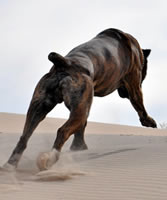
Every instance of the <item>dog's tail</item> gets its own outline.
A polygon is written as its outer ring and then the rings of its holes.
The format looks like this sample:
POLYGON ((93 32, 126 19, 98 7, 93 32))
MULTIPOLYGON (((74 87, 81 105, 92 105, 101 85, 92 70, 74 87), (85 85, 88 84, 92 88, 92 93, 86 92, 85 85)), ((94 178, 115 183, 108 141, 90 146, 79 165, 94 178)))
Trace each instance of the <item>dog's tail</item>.
POLYGON ((63 68, 67 66, 68 64, 67 65, 67 60, 62 56, 57 53, 53 52, 51 52, 48 56, 49 61, 51 61, 54 65, 56 68, 63 68))

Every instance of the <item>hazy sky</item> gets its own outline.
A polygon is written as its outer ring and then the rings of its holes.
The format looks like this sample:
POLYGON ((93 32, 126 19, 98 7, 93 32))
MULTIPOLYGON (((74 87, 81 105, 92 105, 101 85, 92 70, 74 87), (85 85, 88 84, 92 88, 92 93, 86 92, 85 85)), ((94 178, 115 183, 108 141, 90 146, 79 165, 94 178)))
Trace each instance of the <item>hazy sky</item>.
MULTIPOLYGON (((167 98, 167 39, 167 0, 139 0, 77 0, 11 0, 0 0, 0 96, 0 112, 26 113, 35 85, 42 76, 47 73, 52 65, 47 59, 49 52, 54 51, 59 53, 65 56, 71 49, 80 44, 89 40, 104 29, 113 27, 120 29, 133 35, 139 42, 142 48, 151 48, 152 50, 149 60, 148 67, 148 74, 144 82, 143 87, 145 107, 150 115, 159 123, 167 121, 167 106, 166 102, 167 98)), ((137 114, 136 113, 128 100, 122 99, 118 96, 117 92, 114 93, 104 98, 94 98, 93 105, 90 113, 89 120, 102 122, 132 125, 140 125, 137 114)), ((59 117, 67 118, 69 113, 63 104, 56 107, 48 116, 59 117)))

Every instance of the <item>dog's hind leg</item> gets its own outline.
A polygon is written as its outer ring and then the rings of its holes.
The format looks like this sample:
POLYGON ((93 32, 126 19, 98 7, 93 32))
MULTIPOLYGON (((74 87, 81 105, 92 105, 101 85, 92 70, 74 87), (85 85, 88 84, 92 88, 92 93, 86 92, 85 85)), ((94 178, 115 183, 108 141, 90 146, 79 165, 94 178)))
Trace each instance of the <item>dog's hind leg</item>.
POLYGON ((79 131, 74 134, 74 138, 72 144, 70 148, 72 151, 83 150, 89 149, 88 148, 85 142, 84 138, 84 134, 85 128, 87 123, 85 123, 85 124, 79 131))
POLYGON ((136 70, 128 76, 124 82, 125 86, 127 89, 129 96, 130 101, 133 106, 137 112, 139 116, 141 124, 144 126, 149 127, 155 128, 157 127, 156 123, 147 113, 143 103, 143 96, 141 88, 141 79, 140 72, 139 72, 136 70))
POLYGON ((66 79, 63 84, 62 91, 65 104, 70 111, 70 116, 66 123, 58 130, 57 137, 54 144, 53 148, 54 148, 58 151, 60 151, 63 145, 68 138, 73 134, 75 134, 71 149, 86 149, 87 147, 84 141, 84 131, 86 126, 87 120, 93 97, 93 85, 91 80, 88 76, 84 75, 80 75, 74 79, 66 79))
POLYGON ((55 140, 52 151, 47 153, 41 154, 37 162, 39 169, 43 170, 46 169, 50 168, 58 159, 60 154, 60 152, 64 144, 72 134, 75 134, 74 140, 71 148, 73 149, 75 148, 80 149, 87 148, 86 144, 85 144, 83 136, 88 116, 92 101, 93 95, 93 86, 92 82, 88 76, 84 75, 79 75, 76 77, 68 77, 64 79, 61 83, 63 99, 65 104, 70 111, 70 115, 69 118, 63 126, 58 129, 57 134, 56 140, 55 140))
POLYGON ((28 111, 24 128, 23 133, 19 140, 8 161, 4 166, 6 168, 16 168, 21 157, 23 152, 26 148, 28 141, 33 133, 33 132, 40 122, 46 117, 47 113, 51 111, 57 103, 56 102, 52 102, 48 96, 47 95, 36 97, 36 95, 33 96, 33 97, 30 105, 28 111))

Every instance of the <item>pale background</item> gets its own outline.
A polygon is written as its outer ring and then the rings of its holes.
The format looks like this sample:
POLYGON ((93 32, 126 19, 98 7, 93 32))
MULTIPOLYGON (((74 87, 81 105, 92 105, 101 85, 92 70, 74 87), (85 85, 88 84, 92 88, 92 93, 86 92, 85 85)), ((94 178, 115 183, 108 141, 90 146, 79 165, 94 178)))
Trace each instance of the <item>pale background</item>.
MULTIPOLYGON (((158 122, 162 122, 167 121, 166 113, 167 109, 166 101, 167 99, 167 88, 166 79, 167 69, 166 62, 167 42, 166 38, 167 32, 167 1, 159 0, 139 0, 77 0, 16 0, 0 0, 0 97, 0 112, 26 113, 35 85, 42 76, 47 73, 52 65, 47 59, 48 53, 52 51, 56 51, 64 56, 74 47, 92 38, 104 29, 114 27, 122 30, 131 34, 137 38, 142 48, 148 48, 152 49, 148 65, 148 74, 143 84, 144 98, 145 105, 150 115, 158 122)), ((137 115, 128 100, 119 98, 117 92, 114 93, 104 98, 94 98, 93 106, 90 113, 89 120, 101 122, 134 125, 140 125, 137 115)), ((63 104, 56 107, 48 116, 54 117, 67 118, 69 113, 63 104)))

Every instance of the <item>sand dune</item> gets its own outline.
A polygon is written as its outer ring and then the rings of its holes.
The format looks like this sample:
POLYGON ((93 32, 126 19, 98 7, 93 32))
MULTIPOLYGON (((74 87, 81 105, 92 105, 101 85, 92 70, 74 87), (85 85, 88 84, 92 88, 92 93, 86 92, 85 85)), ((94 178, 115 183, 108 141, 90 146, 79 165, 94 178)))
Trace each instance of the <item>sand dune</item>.
MULTIPOLYGON (((24 153, 17 170, 13 172, 0 171, 0 200, 9 200, 13 199, 30 200, 50 200, 54 199, 59 200, 123 200, 167 200, 167 161, 166 157, 167 151, 167 130, 151 129, 136 127, 114 125, 95 123, 89 123, 86 133, 86 141, 90 150, 79 152, 73 152, 69 151, 69 147, 72 141, 72 138, 66 143, 61 154, 60 159, 49 171, 39 172, 36 166, 36 159, 40 151, 41 152, 49 151, 53 143, 56 136, 55 132, 59 126, 64 122, 60 119, 49 119, 45 120, 37 130, 38 134, 34 134, 30 140, 27 149, 24 153)), ((5 163, 20 136, 26 116, 20 115, 0 113, 0 167, 5 163)))
MULTIPOLYGON (((100 123, 92 122, 88 122, 88 124, 86 128, 86 134, 104 134, 125 135, 149 135, 162 136, 167 135, 167 131, 162 129, 156 129, 140 127, 132 126, 121 125, 111 124, 100 123)), ((25 115, 18 114, 0 113, 0 133, 20 133, 22 132, 25 120, 25 115)), ((57 129, 66 121, 65 119, 55 118, 47 118, 43 121, 42 121, 35 131, 37 133, 56 133, 57 129)))

